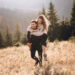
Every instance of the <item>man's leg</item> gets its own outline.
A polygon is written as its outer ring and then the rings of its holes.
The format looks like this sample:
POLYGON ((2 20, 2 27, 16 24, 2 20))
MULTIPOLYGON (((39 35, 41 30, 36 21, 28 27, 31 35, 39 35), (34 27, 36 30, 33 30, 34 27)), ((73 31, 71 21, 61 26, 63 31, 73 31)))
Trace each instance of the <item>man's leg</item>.
POLYGON ((31 58, 35 60, 36 62, 35 63, 35 67, 39 62, 39 61, 37 57, 35 56, 36 50, 37 49, 33 46, 31 46, 31 58))
POLYGON ((42 66, 42 46, 39 46, 38 49, 39 61, 39 65, 42 66))

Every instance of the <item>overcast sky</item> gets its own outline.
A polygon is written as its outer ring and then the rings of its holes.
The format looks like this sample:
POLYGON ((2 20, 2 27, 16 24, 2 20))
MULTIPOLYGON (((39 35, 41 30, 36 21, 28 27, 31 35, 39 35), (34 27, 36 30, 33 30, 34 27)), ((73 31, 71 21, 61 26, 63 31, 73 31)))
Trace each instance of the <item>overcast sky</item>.
POLYGON ((11 8, 25 9, 30 9, 37 10, 41 10, 44 5, 46 9, 48 9, 50 1, 52 1, 54 3, 56 10, 61 16, 65 16, 65 13, 67 17, 70 15, 73 2, 73 0, 0 0, 0 7, 11 8))

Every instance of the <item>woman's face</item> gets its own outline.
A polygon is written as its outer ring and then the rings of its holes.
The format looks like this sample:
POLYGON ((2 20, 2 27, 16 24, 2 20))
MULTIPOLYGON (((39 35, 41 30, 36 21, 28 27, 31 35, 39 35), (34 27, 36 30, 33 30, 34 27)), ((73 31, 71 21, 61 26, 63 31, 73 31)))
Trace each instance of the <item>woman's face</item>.
POLYGON ((38 24, 42 24, 42 19, 40 18, 38 18, 38 24))

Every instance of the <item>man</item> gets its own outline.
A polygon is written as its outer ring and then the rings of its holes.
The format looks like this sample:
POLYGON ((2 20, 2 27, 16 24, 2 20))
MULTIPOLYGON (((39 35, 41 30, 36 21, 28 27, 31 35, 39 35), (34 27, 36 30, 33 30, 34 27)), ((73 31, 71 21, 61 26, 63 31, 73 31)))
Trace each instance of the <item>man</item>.
POLYGON ((36 21, 32 21, 31 24, 31 29, 29 30, 28 31, 27 35, 28 41, 27 45, 31 48, 30 49, 32 59, 36 60, 35 61, 35 66, 39 65, 38 64, 38 62, 41 67, 42 65, 42 47, 40 37, 39 37, 32 35, 31 34, 33 28, 34 30, 37 29, 37 22, 36 21), (36 51, 38 51, 39 58, 35 56, 36 51))

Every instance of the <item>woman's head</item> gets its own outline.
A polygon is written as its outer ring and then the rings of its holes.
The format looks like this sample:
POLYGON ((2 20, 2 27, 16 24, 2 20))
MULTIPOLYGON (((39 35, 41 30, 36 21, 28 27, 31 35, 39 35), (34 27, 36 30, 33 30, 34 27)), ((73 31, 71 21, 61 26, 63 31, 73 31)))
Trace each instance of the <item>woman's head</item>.
POLYGON ((39 16, 38 19, 38 24, 43 24, 44 19, 43 16, 39 16))
POLYGON ((41 16, 39 16, 38 19, 38 25, 41 24, 43 25, 45 30, 47 29, 47 24, 46 23, 45 16, 43 15, 41 16))

